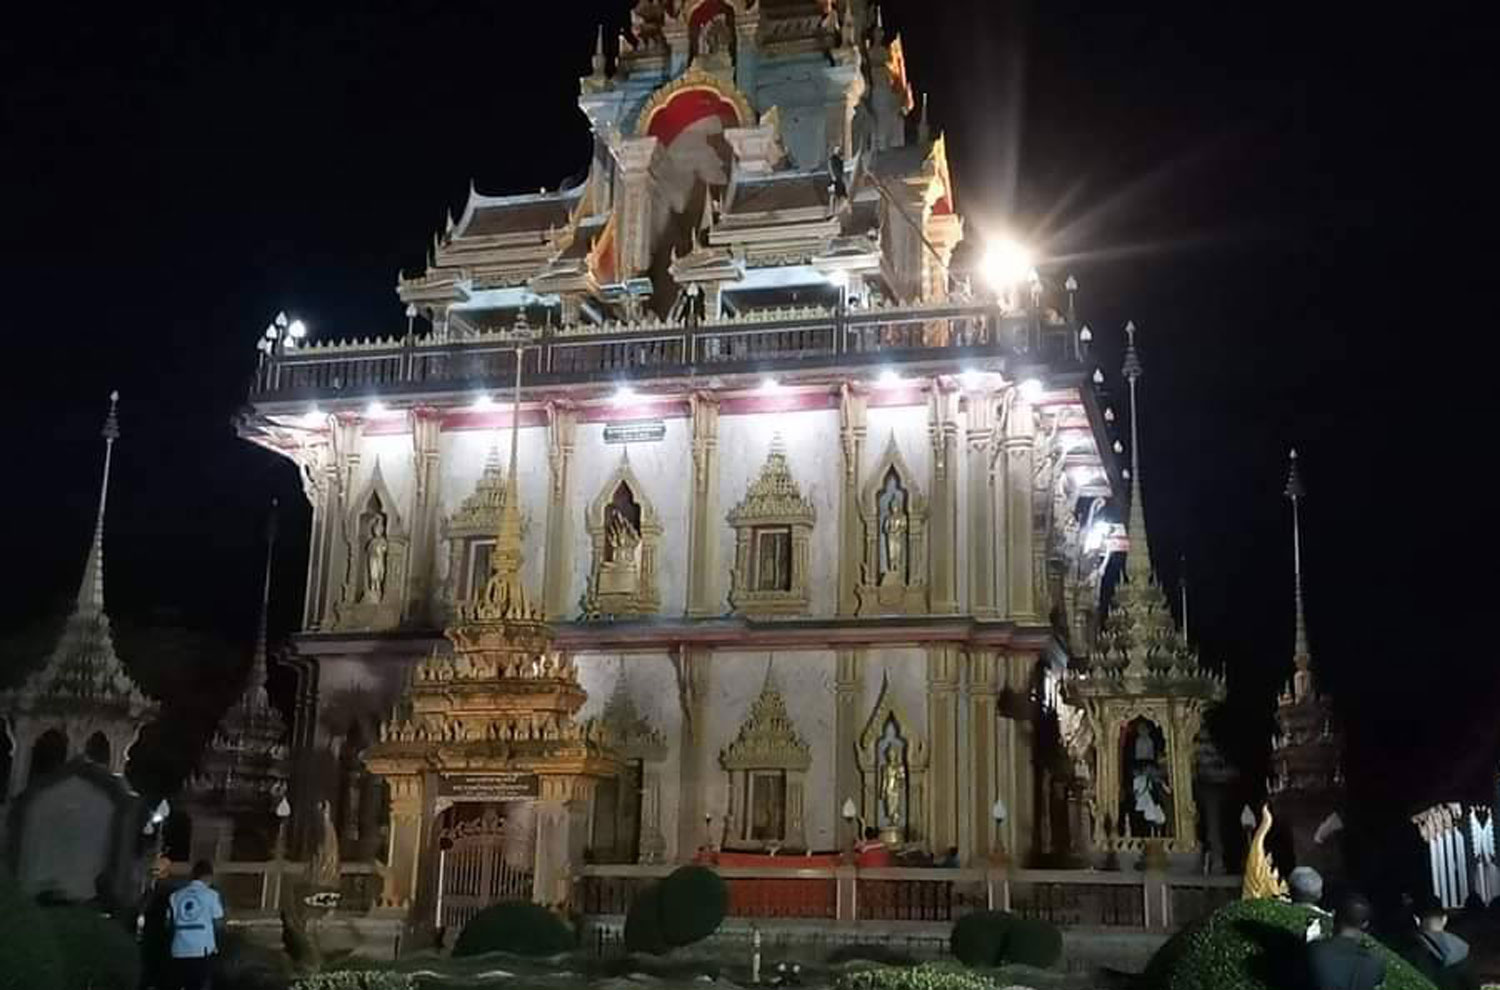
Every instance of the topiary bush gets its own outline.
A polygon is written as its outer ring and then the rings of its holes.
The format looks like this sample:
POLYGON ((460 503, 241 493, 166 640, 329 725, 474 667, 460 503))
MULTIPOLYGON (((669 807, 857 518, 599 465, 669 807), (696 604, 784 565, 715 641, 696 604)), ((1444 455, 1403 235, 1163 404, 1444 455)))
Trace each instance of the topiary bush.
POLYGON ((512 901, 494 905, 479 912, 463 929, 455 943, 451 954, 456 958, 500 951, 531 957, 552 956, 572 949, 577 945, 574 933, 562 920, 545 907, 528 902, 512 901))
POLYGON ((839 975, 832 984, 833 990, 997 990, 999 984, 987 976, 949 964, 926 963, 911 967, 895 967, 881 966, 850 971, 839 975))
POLYGON ((119 922, 106 917, 91 908, 81 907, 53 907, 43 911, 45 922, 62 963, 63 987, 84 990, 138 990, 141 974, 141 961, 136 941, 119 922))
MULTIPOLYGON (((1283 990, 1300 985, 1306 950, 1305 933, 1314 913, 1309 907, 1270 900, 1234 901, 1174 935, 1153 955, 1140 983, 1156 990, 1283 990)), ((1365 942, 1384 959, 1387 970, 1382 990, 1435 990, 1432 984, 1390 949, 1366 935, 1365 942)))
POLYGON ((698 942, 716 932, 724 920, 729 904, 729 893, 726 883, 716 872, 701 866, 689 865, 675 870, 660 883, 660 914, 662 935, 668 945, 675 948, 698 942))
POLYGON ((624 940, 627 951, 632 953, 657 955, 667 952, 670 948, 662 931, 661 884, 653 882, 638 892, 627 913, 624 928, 624 940))
POLYGON ((1057 927, 1045 921, 1022 918, 1003 911, 985 911, 967 915, 956 923, 950 936, 950 947, 955 957, 968 966, 978 968, 991 968, 1007 963, 1015 963, 1043 969, 1055 966, 1062 956, 1062 933, 1057 927))
POLYGON ((17 890, 6 873, 0 869, 0 990, 65 990, 62 965, 55 942, 50 936, 42 910, 17 890))

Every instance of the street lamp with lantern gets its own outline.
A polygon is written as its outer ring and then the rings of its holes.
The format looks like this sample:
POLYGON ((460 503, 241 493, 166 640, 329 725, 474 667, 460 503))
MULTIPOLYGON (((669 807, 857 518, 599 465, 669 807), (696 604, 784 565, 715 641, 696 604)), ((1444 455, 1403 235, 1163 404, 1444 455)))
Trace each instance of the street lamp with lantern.
POLYGON ((268 357, 279 356, 300 346, 309 332, 306 324, 300 319, 289 319, 285 311, 280 311, 264 331, 258 348, 268 357))

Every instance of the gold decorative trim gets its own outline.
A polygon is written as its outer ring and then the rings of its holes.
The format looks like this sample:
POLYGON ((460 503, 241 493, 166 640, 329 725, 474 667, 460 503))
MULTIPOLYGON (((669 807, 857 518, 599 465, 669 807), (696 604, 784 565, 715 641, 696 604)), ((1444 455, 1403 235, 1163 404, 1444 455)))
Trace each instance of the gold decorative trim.
POLYGON ((747 98, 738 89, 698 67, 692 66, 683 75, 654 91, 642 107, 638 119, 636 131, 638 136, 648 135, 651 122, 657 112, 663 108, 677 95, 695 90, 711 92, 730 103, 735 108, 739 126, 753 126, 756 117, 747 98))
POLYGON ((736 534, 736 558, 731 573, 730 605, 734 611, 748 615, 798 615, 807 613, 810 597, 809 581, 810 539, 816 520, 815 507, 801 492, 787 462, 782 437, 776 434, 758 477, 750 484, 743 499, 727 515, 726 519, 736 534), (784 589, 759 589, 756 535, 770 527, 790 530, 789 586, 784 589))
POLYGON ((656 512, 624 454, 616 471, 608 478, 591 504, 586 521, 592 548, 592 563, 580 606, 584 617, 621 616, 628 617, 656 614, 660 608, 660 596, 657 587, 656 561, 663 528, 656 512), (607 510, 616 492, 623 484, 640 511, 639 532, 612 534, 608 531, 607 510), (638 543, 630 552, 634 558, 630 566, 622 566, 610 560, 610 541, 622 537, 638 543))

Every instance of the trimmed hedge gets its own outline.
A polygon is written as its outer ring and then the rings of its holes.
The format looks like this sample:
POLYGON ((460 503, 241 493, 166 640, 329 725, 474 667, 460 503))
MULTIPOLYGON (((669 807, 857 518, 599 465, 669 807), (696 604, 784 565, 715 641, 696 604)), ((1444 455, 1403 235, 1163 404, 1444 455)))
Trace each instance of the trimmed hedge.
POLYGON ((955 957, 968 966, 976 968, 993 968, 1008 962, 1044 969, 1055 966, 1062 954, 1062 933, 1056 926, 1044 921, 1022 918, 1003 911, 986 911, 967 915, 956 922, 950 937, 950 947, 955 957))
POLYGON ((633 953, 659 955, 668 951, 671 947, 667 942, 662 930, 661 884, 653 883, 640 890, 629 908, 624 925, 624 940, 627 951, 633 953))
POLYGON ((137 942, 121 924, 86 906, 47 908, 43 913, 63 966, 63 987, 93 990, 138 990, 141 976, 141 962, 137 942))
POLYGON ((833 990, 999 990, 997 982, 983 974, 941 963, 927 963, 910 967, 895 967, 881 966, 855 970, 839 975, 832 984, 833 990))
POLYGON ((212 963, 212 985, 215 990, 286 990, 292 978, 292 967, 285 954, 274 949, 254 943, 239 931, 229 929, 219 933, 217 937, 218 952, 212 963))
MULTIPOLYGON (((1314 913, 1309 907, 1270 900, 1235 901, 1174 935, 1154 954, 1142 978, 1142 984, 1157 990, 1280 990, 1299 985, 1300 968, 1305 957, 1305 933, 1314 913)), ((1384 959, 1388 971, 1381 990, 1435 990, 1432 984, 1393 951, 1367 935, 1364 941, 1384 959)))
POLYGON ((689 865, 675 870, 662 881, 660 893, 661 930, 666 943, 672 947, 680 947, 700 941, 715 933, 723 922, 729 907, 729 892, 724 880, 715 872, 704 867, 689 865))
POLYGON ((42 910, 32 901, 21 894, 4 871, 0 870, 0 931, 0 990, 64 990, 62 963, 42 910))
POLYGON ((576 948, 575 934, 558 916, 543 906, 523 901, 513 901, 496 904, 481 911, 465 926, 455 942, 452 953, 455 958, 501 951, 532 957, 552 956, 576 948))

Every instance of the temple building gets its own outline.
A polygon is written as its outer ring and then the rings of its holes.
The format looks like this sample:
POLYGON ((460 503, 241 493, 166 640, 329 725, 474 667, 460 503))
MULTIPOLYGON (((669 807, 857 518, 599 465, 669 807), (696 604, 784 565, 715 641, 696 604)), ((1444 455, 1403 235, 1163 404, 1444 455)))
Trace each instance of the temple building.
POLYGON ((104 599, 104 534, 113 447, 120 434, 116 412, 118 393, 112 393, 104 430, 104 460, 94 530, 77 596, 57 643, 43 665, 20 686, 0 697, 0 708, 12 753, 7 791, 11 798, 20 793, 29 783, 61 768, 67 761, 84 758, 117 774, 124 774, 130 754, 142 728, 156 716, 157 704, 144 695, 116 653, 104 599))
POLYGON ((1316 867, 1325 877, 1342 878, 1345 869, 1342 852, 1343 806, 1342 735, 1336 722, 1331 697, 1318 691, 1313 668, 1303 602, 1300 502, 1306 493, 1297 468, 1297 453, 1292 450, 1285 494, 1292 506, 1295 621, 1292 679, 1277 701, 1275 734, 1272 740, 1270 775, 1267 788, 1276 818, 1290 834, 1296 864, 1316 867))
POLYGON ((1197 850, 1192 747, 1202 706, 1223 692, 1177 637, 1151 574, 1136 470, 1127 576, 1096 644, 1103 574, 1123 535, 1110 504, 1124 482, 1069 277, 998 265, 983 285, 956 270, 954 252, 963 236, 943 138, 917 116, 900 38, 887 37, 876 10, 856 0, 641 0, 616 59, 600 48, 578 98, 595 140, 585 179, 525 196, 472 193, 436 238, 426 270, 398 279, 407 333, 312 341, 302 324, 283 319, 269 326, 241 435, 295 462, 313 511, 302 630, 293 643, 300 677, 292 799, 300 823, 333 794, 337 829, 362 854, 385 859, 383 902, 448 928, 501 894, 563 903, 583 862, 688 862, 704 852, 753 855, 847 851, 861 827, 873 827, 903 861, 925 862, 955 847, 962 863, 1084 864, 1159 837, 1167 854, 1197 850), (1151 772, 1157 811, 1133 803, 1136 774, 1151 772), (1064 682, 1070 663, 1088 656, 1088 675, 1064 682))

